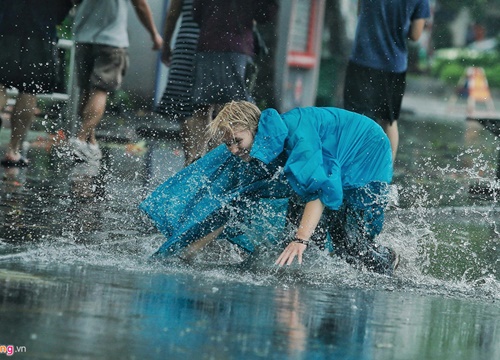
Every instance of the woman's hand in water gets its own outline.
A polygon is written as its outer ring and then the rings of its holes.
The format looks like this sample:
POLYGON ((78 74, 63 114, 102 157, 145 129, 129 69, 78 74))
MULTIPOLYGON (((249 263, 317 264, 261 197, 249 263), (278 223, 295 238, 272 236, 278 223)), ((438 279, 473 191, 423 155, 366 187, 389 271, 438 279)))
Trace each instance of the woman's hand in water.
POLYGON ((300 222, 300 224, 293 240, 288 245, 276 261, 275 264, 280 266, 292 264, 296 255, 299 264, 302 264, 302 255, 307 247, 309 240, 317 226, 323 213, 324 206, 319 198, 306 203, 300 222))
POLYGON ((288 244, 288 245, 284 250, 274 264, 281 266, 285 265, 291 265, 296 255, 297 257, 298 264, 302 264, 302 255, 307 247, 308 241, 297 239, 288 244))

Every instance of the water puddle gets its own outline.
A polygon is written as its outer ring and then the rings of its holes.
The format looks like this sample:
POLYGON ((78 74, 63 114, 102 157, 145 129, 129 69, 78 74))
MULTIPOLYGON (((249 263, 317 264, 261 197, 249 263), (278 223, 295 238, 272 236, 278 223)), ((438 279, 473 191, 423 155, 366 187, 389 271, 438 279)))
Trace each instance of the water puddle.
POLYGON ((213 243, 190 264, 176 258, 158 262, 150 257, 165 240, 136 208, 140 200, 182 165, 178 144, 169 142, 148 144, 148 152, 131 155, 118 146, 107 146, 102 163, 97 166, 67 166, 43 153, 32 152, 33 167, 14 171, 1 170, 4 179, 0 186, 0 312, 4 326, 0 326, 0 341, 26 347, 25 355, 31 358, 141 358, 145 352, 148 358, 180 358, 202 354, 201 358, 316 358, 397 359, 422 357, 423 351, 434 359, 490 359, 500 357, 499 309, 496 303, 500 300, 499 235, 500 211, 494 198, 487 200, 469 195, 470 186, 477 183, 495 185, 497 140, 485 131, 467 135, 467 124, 429 121, 417 122, 401 120, 401 151, 396 164, 395 181, 399 189, 399 204, 389 210, 380 242, 391 245, 404 259, 393 278, 354 269, 339 259, 313 249, 306 253, 303 266, 280 269, 272 265, 278 254, 276 249, 264 246, 249 258, 225 241, 213 243))

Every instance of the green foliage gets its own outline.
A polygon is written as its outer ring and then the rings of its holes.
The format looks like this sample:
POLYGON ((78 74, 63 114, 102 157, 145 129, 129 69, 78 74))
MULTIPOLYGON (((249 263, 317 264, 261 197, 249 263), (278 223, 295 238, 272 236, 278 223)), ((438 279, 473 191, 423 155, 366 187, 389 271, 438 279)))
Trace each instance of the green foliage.
POLYGON ((114 114, 120 114, 124 112, 133 110, 134 108, 133 100, 127 92, 123 90, 117 90, 107 97, 106 110, 114 114))
POLYGON ((457 84, 460 79, 464 73, 464 69, 465 69, 461 64, 453 63, 449 63, 442 66, 439 76, 439 80, 440 79, 448 83, 455 84, 457 84))
POLYGON ((73 22, 73 18, 72 16, 68 16, 57 28, 58 38, 63 39, 71 40, 73 38, 72 29, 73 22))
POLYGON ((456 85, 458 81, 468 67, 472 66, 484 68, 490 87, 500 88, 500 51, 496 50, 495 51, 481 52, 469 49, 440 49, 434 55, 431 65, 431 74, 450 84, 456 85))
POLYGON ((488 80, 490 87, 500 88, 500 63, 499 63, 487 68, 485 68, 485 70, 486 76, 488 80))

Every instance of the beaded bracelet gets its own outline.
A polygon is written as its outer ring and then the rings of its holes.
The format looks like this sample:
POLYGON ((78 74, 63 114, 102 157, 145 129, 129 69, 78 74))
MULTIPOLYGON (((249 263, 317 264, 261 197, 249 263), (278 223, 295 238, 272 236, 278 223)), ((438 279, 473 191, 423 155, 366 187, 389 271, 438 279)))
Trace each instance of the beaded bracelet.
POLYGON ((297 238, 296 237, 293 241, 293 242, 305 245, 306 246, 308 246, 309 240, 305 240, 297 238))

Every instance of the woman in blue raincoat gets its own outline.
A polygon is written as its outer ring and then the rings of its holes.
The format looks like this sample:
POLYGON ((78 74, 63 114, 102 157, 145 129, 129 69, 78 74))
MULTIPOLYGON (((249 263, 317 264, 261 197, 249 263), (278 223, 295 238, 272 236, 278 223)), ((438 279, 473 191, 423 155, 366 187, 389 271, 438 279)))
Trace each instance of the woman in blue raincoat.
MULTIPOLYGON (((161 231, 168 237, 168 241, 158 250, 157 254, 174 253, 192 243, 202 244, 227 231, 234 231, 234 214, 229 209, 249 207, 263 198, 288 198, 286 221, 288 244, 275 262, 279 265, 291 265, 295 257, 302 264, 302 254, 311 242, 322 248, 328 247, 337 255, 354 265, 362 265, 375 272, 391 275, 397 265, 398 257, 393 250, 375 242, 375 237, 382 231, 389 184, 392 178, 392 161, 390 143, 382 128, 367 117, 337 108, 297 108, 281 115, 274 109, 259 110, 254 104, 244 101, 234 101, 227 104, 209 126, 208 133, 212 140, 224 143, 203 158, 174 176, 152 193, 140 206, 153 220, 161 231)), ((225 234, 230 240, 248 250, 253 251, 252 243, 242 233, 225 234)))

